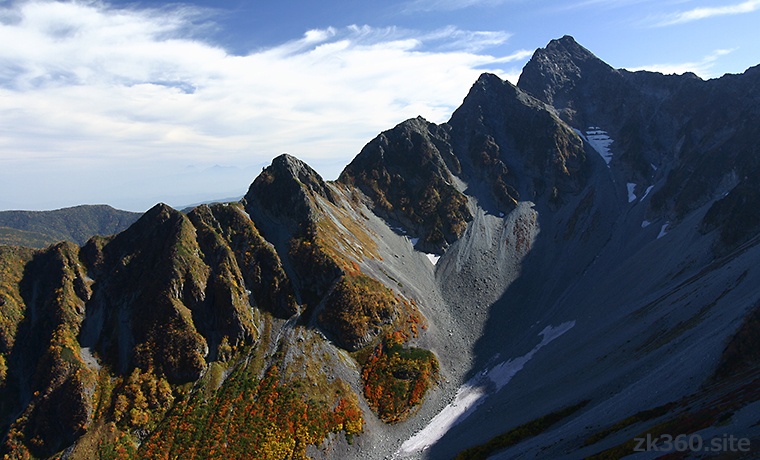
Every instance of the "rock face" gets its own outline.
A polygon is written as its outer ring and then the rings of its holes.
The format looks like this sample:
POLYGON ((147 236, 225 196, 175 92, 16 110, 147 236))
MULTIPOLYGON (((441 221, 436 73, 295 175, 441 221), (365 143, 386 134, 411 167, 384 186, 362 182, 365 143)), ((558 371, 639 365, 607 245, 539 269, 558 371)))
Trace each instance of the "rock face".
POLYGON ((741 75, 728 75, 715 80, 703 81, 693 74, 669 75, 613 69, 575 42, 572 37, 566 36, 537 51, 525 67, 517 86, 553 107, 570 126, 581 131, 593 126, 601 126, 615 142, 615 154, 630 172, 633 181, 650 185, 667 173, 666 183, 653 193, 649 208, 649 217, 678 220, 711 200, 718 189, 725 190, 758 168, 757 121, 759 116, 757 87, 760 80, 760 67, 751 68, 741 75))
POLYGON ((692 74, 670 75, 613 69, 567 35, 536 51, 516 85, 483 73, 448 122, 436 125, 419 117, 402 122, 369 142, 333 183, 293 156, 281 155, 254 180, 242 202, 196 207, 186 215, 159 204, 118 235, 92 238, 84 244, 60 243, 41 250, 0 245, 0 454, 13 458, 303 458, 453 458, 466 447, 496 458, 620 458, 633 452, 633 436, 699 434, 706 441, 725 432, 760 441, 759 379, 760 241, 760 67, 706 82, 692 74), (476 448, 510 429, 510 435, 476 448))
POLYGON ((384 218, 398 222, 410 230, 412 235, 421 238, 420 248, 430 252, 441 253, 462 234, 467 223, 472 217, 466 205, 467 199, 455 186, 452 173, 461 173, 459 161, 452 153, 448 125, 438 126, 419 117, 400 124, 393 129, 383 133, 369 143, 341 174, 339 181, 344 184, 356 186, 371 198, 373 205, 373 210, 384 218))

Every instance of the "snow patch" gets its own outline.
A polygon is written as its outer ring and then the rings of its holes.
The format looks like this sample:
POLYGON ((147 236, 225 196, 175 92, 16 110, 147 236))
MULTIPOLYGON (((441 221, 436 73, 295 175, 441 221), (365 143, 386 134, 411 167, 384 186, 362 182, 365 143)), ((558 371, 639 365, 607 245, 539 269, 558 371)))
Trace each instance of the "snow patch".
POLYGON ((399 234, 407 238, 411 243, 413 247, 419 242, 420 238, 413 238, 409 236, 408 231, 404 228, 400 226, 395 227, 388 224, 390 229, 399 234))
POLYGON ((647 197, 647 196, 654 186, 655 185, 651 185, 647 187, 644 194, 641 199, 642 200, 647 197))
POLYGON ((540 343, 524 356, 511 360, 504 361, 490 369, 484 370, 460 387, 453 402, 448 405, 430 421, 426 427, 404 442, 394 456, 396 458, 403 458, 426 449, 443 437, 449 429, 459 423, 474 412, 479 405, 483 403, 488 396, 501 390, 511 379, 540 349, 569 330, 576 324, 574 320, 555 327, 547 326, 538 334, 543 337, 540 343))
POLYGON ((607 135, 607 132, 598 127, 591 126, 586 130, 585 135, 580 132, 581 131, 575 130, 577 134, 578 134, 596 150, 604 160, 608 167, 613 155, 609 147, 614 141, 607 135))
POLYGON ((637 197, 634 192, 636 185, 635 183, 627 183, 628 197, 628 202, 630 203, 634 201, 637 197))
POLYGON ((641 225, 641 228, 645 228, 649 226, 652 223, 646 220, 644 220, 641 225))
POLYGON ((436 265, 439 259, 440 259, 440 255, 428 253, 426 253, 427 258, 428 258, 433 265, 436 265))
POLYGON ((400 226, 398 227, 394 227, 389 224, 388 224, 392 231, 400 233, 406 236, 407 232, 404 228, 400 226))
POLYGON ((667 233, 667 228, 669 224, 670 223, 666 223, 664 224, 663 224, 657 238, 658 239, 666 235, 667 233))
POLYGON ((657 171, 658 170, 657 166, 656 166, 652 163, 650 163, 650 165, 654 171, 657 171))

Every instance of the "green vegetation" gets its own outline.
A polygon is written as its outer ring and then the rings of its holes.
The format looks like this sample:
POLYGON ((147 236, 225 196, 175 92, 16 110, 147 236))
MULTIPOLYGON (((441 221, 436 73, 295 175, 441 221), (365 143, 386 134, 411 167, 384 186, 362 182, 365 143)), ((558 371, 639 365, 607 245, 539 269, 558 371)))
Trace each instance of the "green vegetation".
POLYGON ((217 264, 217 272, 222 273, 224 279, 242 278, 245 284, 249 288, 256 305, 280 317, 290 317, 299 310, 290 281, 284 271, 279 257, 272 246, 265 241, 253 223, 245 214, 240 204, 224 205, 218 204, 209 206, 203 205, 196 208, 187 215, 198 231, 198 239, 208 265, 217 264), (233 265, 237 265, 239 272, 234 274, 233 265), (216 262, 212 260, 212 255, 221 260, 216 262))
POLYGON ((7 369, 6 359, 4 354, 0 353, 0 389, 3 388, 3 385, 7 374, 8 368, 7 369))
MULTIPOLYGON (((328 380, 319 359, 303 349, 290 353, 285 346, 267 357, 271 337, 272 315, 287 316, 298 310, 291 285, 273 248, 265 241, 239 205, 201 206, 186 216, 160 204, 125 231, 111 238, 94 237, 81 249, 70 243, 59 243, 41 251, 22 247, 0 246, 0 425, 4 438, 0 453, 11 458, 51 458, 76 441, 70 459, 124 459, 153 458, 157 452, 187 458, 303 458, 307 445, 321 446, 329 433, 344 432, 348 440, 362 431, 363 421, 357 397, 341 379, 328 380), (84 312, 93 305, 101 309, 101 336, 89 338, 87 354, 95 353, 96 365, 83 356, 79 341, 84 312), (274 363, 284 364, 285 355, 300 367, 298 373, 288 365, 283 379, 274 363), (35 374, 13 366, 19 362, 39 362, 35 374), (30 388, 31 401, 22 407, 24 387, 30 388), (262 380, 258 379, 266 365, 271 367, 262 380), (10 352, 23 354, 10 360, 10 352)), ((340 269, 318 245, 313 255, 340 269)))
POLYGON ((20 238, 25 246, 44 248, 52 242, 69 241, 81 246, 93 235, 111 235, 122 231, 137 220, 141 214, 127 211, 118 210, 106 205, 84 205, 50 211, 0 211, 0 226, 22 231, 24 233, 0 231, 0 244, 19 244, 14 242, 20 238))
POLYGON ((129 460, 133 459, 137 451, 133 440, 127 433, 119 432, 114 438, 113 442, 102 442, 98 447, 96 460, 129 460))
POLYGON ((334 282, 340 275, 341 271, 339 266, 322 248, 318 241, 316 234, 316 227, 308 226, 303 233, 290 239, 288 256, 300 280, 301 299, 308 315, 321 300, 334 282))
POLYGON ((24 272, 24 268, 32 259, 35 251, 26 248, 16 247, 0 246, 0 353, 9 353, 14 344, 16 333, 20 323, 23 319, 25 306, 20 287, 24 272))
MULTIPOLYGON (((334 260, 339 261, 344 265, 348 264, 350 260, 375 259, 382 259, 377 252, 376 234, 363 225, 363 222, 352 218, 346 211, 328 201, 321 201, 320 206, 330 208, 323 217, 316 220, 315 224, 320 245, 334 260)), ((349 188, 340 183, 335 183, 335 187, 341 187, 348 191, 349 188)), ((353 194, 358 193, 353 188, 353 194)))
POLYGON ((423 232, 420 236, 423 243, 439 247, 451 242, 462 234, 472 217, 467 206, 467 198, 442 178, 434 175, 429 175, 420 179, 405 179, 398 174, 391 175, 386 171, 377 178, 374 172, 361 171, 353 181, 368 191, 376 206, 376 210, 387 216, 392 216, 396 211, 414 223, 422 227, 423 232))
POLYGON ((666 434, 670 435, 672 440, 681 434, 690 434, 713 425, 717 420, 717 416, 720 411, 714 408, 706 408, 689 413, 684 413, 661 423, 635 436, 630 440, 622 444, 587 457, 583 460, 617 460, 634 453, 634 449, 638 443, 634 438, 646 438, 649 434, 653 439, 658 438, 666 434))
POLYGON ((33 248, 44 248, 59 241, 55 238, 38 232, 32 232, 6 227, 0 227, 0 245, 19 246, 23 246, 33 248))
POLYGON ((584 407, 590 401, 585 401, 576 405, 568 407, 559 411, 551 413, 540 418, 519 426, 493 438, 485 444, 466 449, 458 454, 455 460, 483 460, 498 450, 506 448, 514 445, 529 437, 535 436, 545 431, 553 425, 584 407))
POLYGON ((319 446, 330 432, 344 431, 348 434, 356 434, 362 431, 361 412, 355 404, 342 398, 333 409, 303 401, 297 394, 292 385, 281 385, 278 367, 272 366, 261 381, 249 375, 245 367, 241 367, 231 375, 217 393, 216 397, 208 401, 193 397, 179 401, 159 427, 141 446, 134 459, 172 458, 193 459, 223 458, 228 459, 280 459, 285 458, 304 459, 307 445, 319 446))
POLYGON ((517 183, 517 179, 512 175, 507 167, 500 159, 500 149, 491 135, 477 134, 471 142, 469 147, 470 155, 474 164, 487 179, 491 186, 492 192, 504 211, 510 211, 516 207, 519 195, 513 185, 517 183))
POLYGON ((398 331, 392 334, 387 334, 367 360, 362 369, 362 379, 364 386, 364 396, 370 406, 385 423, 393 423, 403 420, 421 403, 432 382, 437 376, 439 364, 434 354, 427 350, 416 348, 406 348, 402 345, 408 338, 404 333, 398 331))
MULTIPOLYGON (((60 243, 43 252, 37 252, 24 268, 38 275, 36 282, 37 295, 33 296, 23 276, 17 287, 25 305, 27 299, 34 299, 37 316, 26 320, 23 327, 28 328, 29 333, 23 335, 23 343, 14 343, 14 350, 21 350, 23 360, 37 363, 36 373, 28 377, 15 371, 15 385, 27 386, 33 397, 25 407, 19 407, 21 413, 10 425, 6 438, 0 448, 22 458, 30 453, 36 457, 46 457, 69 443, 86 430, 91 420, 92 402, 90 397, 97 382, 97 375, 83 362, 77 338, 83 317, 84 301, 89 295, 78 256, 79 248, 70 243, 60 243)), ((14 400, 3 400, 4 411, 14 408, 14 400)))
MULTIPOLYGON (((309 337, 291 352, 283 342, 274 354, 270 348, 272 316, 289 317, 298 311, 294 291, 275 250, 263 238, 239 204, 199 206, 186 216, 164 205, 157 205, 122 233, 111 237, 92 237, 83 248, 63 242, 41 250, 0 245, 0 422, 5 439, 0 452, 12 458, 50 458, 77 441, 70 459, 202 458, 304 458, 307 445, 322 446, 329 433, 344 432, 349 443, 364 428, 358 397, 347 384, 324 373, 334 358, 309 337), (39 362, 35 374, 13 366, 18 362, 39 362), (87 333, 81 332, 86 313, 98 323, 87 333), (24 386, 33 393, 28 404, 23 400, 24 386), (25 328, 22 344, 16 343, 19 328, 25 328), (10 360, 10 351, 23 354, 10 360), (79 340, 88 342, 84 354, 79 340)), ((315 305, 329 294, 318 323, 332 328, 349 349, 359 347, 391 328, 404 327, 403 340, 416 334, 420 319, 412 305, 375 280, 363 274, 353 258, 372 255, 368 252, 345 254, 332 247, 349 236, 341 234, 337 223, 308 224, 291 242, 289 257, 299 278, 302 297, 315 305)), ((401 420, 419 404, 439 367, 432 352, 392 344, 389 337, 365 369, 369 388, 385 385, 392 399, 374 399, 387 420, 401 420)))
POLYGON ((751 312, 745 318, 741 325, 730 339, 723 352, 719 363, 713 377, 714 380, 719 380, 756 367, 760 361, 760 301, 755 304, 751 312))
POLYGON ((113 421, 127 428, 153 428, 157 421, 161 419, 165 411, 170 407, 174 400, 172 388, 163 376, 158 376, 150 369, 144 372, 136 367, 128 378, 114 393, 116 395, 113 406, 113 421))
POLYGON ((342 276, 325 300, 325 308, 318 314, 318 322, 324 329, 336 335, 339 342, 344 348, 353 351, 366 345, 367 338, 373 338, 380 332, 382 327, 391 323, 397 314, 396 307, 397 301, 390 290, 377 281, 359 272, 349 272, 342 276))
POLYGON ((651 420, 662 416, 666 414, 676 406, 672 403, 667 404, 651 409, 639 412, 622 420, 611 427, 596 433, 587 439, 584 443, 585 446, 593 445, 611 434, 626 428, 634 424, 651 420))

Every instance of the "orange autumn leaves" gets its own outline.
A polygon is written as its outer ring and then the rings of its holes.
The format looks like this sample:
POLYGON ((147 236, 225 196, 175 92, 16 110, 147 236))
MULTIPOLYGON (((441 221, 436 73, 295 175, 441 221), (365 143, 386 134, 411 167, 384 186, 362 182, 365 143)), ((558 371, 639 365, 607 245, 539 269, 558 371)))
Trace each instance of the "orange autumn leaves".
POLYGON ((305 452, 308 445, 320 446, 330 433, 343 431, 348 435, 361 432, 363 423, 361 412, 355 402, 341 398, 333 409, 310 401, 306 403, 291 386, 279 384, 279 372, 276 366, 272 366, 261 381, 245 377, 242 372, 234 373, 218 392, 216 397, 208 401, 180 401, 168 415, 158 430, 143 443, 135 459, 167 459, 172 458, 195 459, 279 459, 283 458, 306 459, 305 452))
POLYGON ((408 336, 400 330, 387 335, 370 356, 362 371, 362 378, 364 385, 364 395, 370 406, 385 423, 392 423, 404 420, 422 400, 433 379, 438 375, 438 361, 432 352, 417 348, 404 348, 402 344, 408 340, 408 336))

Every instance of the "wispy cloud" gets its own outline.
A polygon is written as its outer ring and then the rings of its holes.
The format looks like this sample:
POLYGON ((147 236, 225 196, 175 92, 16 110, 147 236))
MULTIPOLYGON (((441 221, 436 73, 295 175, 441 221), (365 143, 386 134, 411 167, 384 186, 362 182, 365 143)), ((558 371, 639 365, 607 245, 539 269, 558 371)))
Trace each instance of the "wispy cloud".
POLYGON ((642 3, 651 3, 655 2, 662 3, 664 0, 579 0, 574 2, 555 5, 551 7, 552 10, 558 12, 577 9, 591 8, 598 9, 609 9, 625 7, 642 3))
POLYGON ((718 76, 711 73, 710 69, 713 67, 715 63, 720 57, 730 53, 735 50, 719 49, 708 55, 698 62, 671 63, 647 65, 640 67, 627 69, 633 71, 644 70, 663 73, 664 74, 682 74, 688 72, 694 73, 703 78, 710 78, 718 76))
MULTIPOLYGON (((0 206, 34 207, 35 195, 75 201, 53 205, 73 204, 82 200, 72 185, 87 184, 88 192, 102 202, 142 192, 123 188, 140 177, 158 177, 170 170, 174 174, 191 163, 200 169, 217 164, 243 167, 260 164, 285 151, 307 160, 330 179, 373 136, 406 118, 421 115, 436 122, 446 121, 481 72, 488 71, 509 77, 503 66, 529 56, 526 50, 507 56, 492 56, 481 51, 489 46, 506 43, 509 33, 466 31, 451 27, 432 32, 360 26, 311 30, 298 39, 244 56, 232 55, 197 38, 188 38, 188 24, 202 22, 203 11, 183 8, 157 10, 113 9, 99 3, 31 1, 10 6, 0 2, 0 42, 14 45, 0 47, 0 197, 0 206)), ((151 205, 161 188, 173 187, 169 183, 156 185, 156 192, 144 202, 151 205)), ((247 183, 238 185, 243 192, 247 183)))
POLYGON ((716 16, 720 16, 741 14, 750 13, 760 9, 760 0, 748 0, 741 3, 730 5, 714 7, 701 7, 682 12, 669 15, 658 21, 657 25, 664 26, 690 22, 716 16))
POLYGON ((450 11, 462 9, 475 6, 494 6, 509 2, 519 1, 517 0, 412 0, 403 6, 402 12, 407 13, 426 12, 435 11, 450 11))

